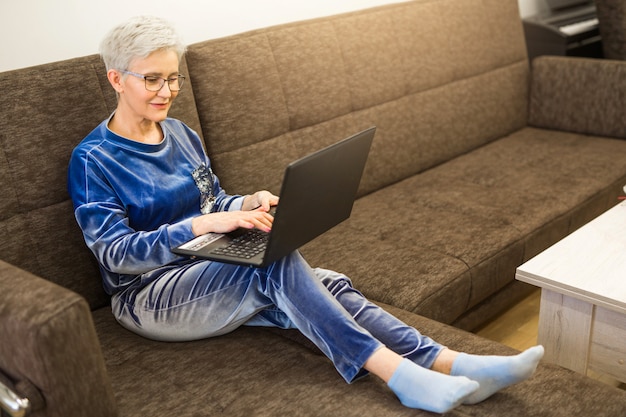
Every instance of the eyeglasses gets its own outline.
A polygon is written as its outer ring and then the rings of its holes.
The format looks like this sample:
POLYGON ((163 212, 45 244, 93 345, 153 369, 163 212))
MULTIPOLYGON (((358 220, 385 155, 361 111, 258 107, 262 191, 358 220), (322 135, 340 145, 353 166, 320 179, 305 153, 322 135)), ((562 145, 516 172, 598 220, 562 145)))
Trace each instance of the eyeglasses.
POLYGON ((167 81, 169 89, 174 92, 180 91, 186 77, 180 74, 175 77, 169 78, 164 78, 156 76, 145 75, 125 70, 120 70, 120 72, 134 76, 140 78, 144 80, 146 90, 154 92, 160 91, 163 87, 166 81, 167 81))

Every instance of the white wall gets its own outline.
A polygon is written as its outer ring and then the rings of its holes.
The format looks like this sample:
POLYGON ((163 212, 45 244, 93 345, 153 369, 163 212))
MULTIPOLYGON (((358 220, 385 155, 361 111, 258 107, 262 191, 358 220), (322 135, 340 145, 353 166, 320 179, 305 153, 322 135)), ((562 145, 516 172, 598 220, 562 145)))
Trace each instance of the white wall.
MULTIPOLYGON (((191 43, 241 32, 248 30, 286 22, 339 13, 404 0, 184 0, 0 0, 1 11, 0 26, 0 72, 13 69, 96 53, 100 40, 112 26, 132 16, 140 14, 151 14, 168 18, 178 27, 186 43, 191 43)), ((521 16, 533 14, 543 6, 544 0, 519 0, 521 16)))

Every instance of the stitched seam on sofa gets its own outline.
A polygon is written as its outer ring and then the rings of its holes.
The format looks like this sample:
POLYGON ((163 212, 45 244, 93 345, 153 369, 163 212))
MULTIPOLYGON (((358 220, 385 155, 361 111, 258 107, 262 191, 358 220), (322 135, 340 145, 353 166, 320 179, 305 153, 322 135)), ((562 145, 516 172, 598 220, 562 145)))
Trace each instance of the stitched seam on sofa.
POLYGON ((417 95, 422 93, 431 91, 436 90, 443 87, 449 87, 459 83, 474 79, 492 73, 496 73, 511 68, 515 67, 522 63, 528 62, 524 59, 521 59, 516 61, 478 73, 469 76, 463 77, 434 86, 422 90, 416 91, 406 95, 407 96, 417 95))
POLYGON ((283 133, 288 133, 292 131, 292 125, 291 110, 285 92, 284 81, 281 76, 276 59, 275 52, 275 48, 272 44, 270 38, 266 32, 264 35, 265 40, 267 43, 271 52, 273 68, 276 73, 279 80, 282 98, 283 103, 287 111, 288 123, 288 131, 283 133))
POLYGON ((5 139, 4 135, 0 133, 0 152, 1 156, 0 156, 7 167, 8 174, 10 178, 2 178, 6 184, 8 179, 12 185, 11 188, 11 193, 13 194, 10 198, 15 201, 15 205, 14 210, 8 210, 9 214, 5 217, 5 212, 1 213, 0 221, 8 220, 17 214, 20 214, 20 206, 19 195, 15 186, 16 183, 14 173, 11 167, 9 159, 5 151, 5 139), (10 214, 12 212, 14 214, 10 214))
MULTIPOLYGON (((290 125, 290 129, 288 133, 301 131, 323 123, 326 123, 336 119, 358 113, 364 112, 404 99, 428 92, 434 91, 440 88, 448 88, 452 87, 456 84, 477 78, 493 72, 504 71, 509 68, 512 68, 520 64, 525 62, 525 60, 519 60, 515 62, 504 66, 467 77, 462 78, 446 83, 428 88, 423 90, 417 91, 395 98, 378 103, 362 109, 354 109, 352 100, 349 102, 352 108, 351 112, 346 114, 337 116, 327 120, 318 122, 310 125, 302 126, 296 129, 291 130, 291 120, 289 121, 290 125)), ((265 142, 275 138, 271 137, 259 141, 258 143, 265 142)), ((468 150, 468 151, 454 157, 456 158, 471 152, 473 150, 468 150)), ((227 151, 216 155, 226 154, 234 151, 227 151)), ((442 164, 438 164, 428 168, 431 169, 442 164)), ((444 163, 449 160, 446 160, 441 162, 444 163)), ((341 50, 342 55, 343 57, 343 50, 341 50)))
MULTIPOLYGON (((337 44, 339 52, 342 62, 342 67, 344 70, 344 74, 346 78, 344 81, 345 84, 348 85, 347 61, 345 55, 344 48, 342 48, 342 44, 338 36, 336 22, 337 18, 332 20, 331 25, 333 29, 335 40, 337 44)), ((356 110, 354 106, 354 95, 351 88, 347 88, 348 94, 349 95, 348 100, 350 106, 350 110, 348 114, 353 114, 356 110)), ((347 115, 341 115, 340 118, 347 115)))
MULTIPOLYGON (((429 302, 439 296, 440 294, 448 292, 448 288, 453 284, 465 279, 464 276, 465 274, 469 273, 469 282, 470 288, 467 294, 463 311, 466 311, 470 302, 473 284, 473 279, 470 268, 468 268, 446 284, 444 287, 440 287, 423 299, 418 303, 414 305, 411 311, 416 311, 423 305, 429 302)), ((456 316, 452 321, 459 319, 456 316)), ((466 265, 466 262, 461 261, 466 265)), ((455 299, 454 302, 458 302, 455 299)))

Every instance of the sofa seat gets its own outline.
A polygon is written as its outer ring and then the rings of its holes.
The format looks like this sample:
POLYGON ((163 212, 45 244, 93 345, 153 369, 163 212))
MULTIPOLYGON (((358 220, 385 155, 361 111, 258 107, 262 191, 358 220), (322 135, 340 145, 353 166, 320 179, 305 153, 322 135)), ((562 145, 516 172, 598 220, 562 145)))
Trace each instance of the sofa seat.
MULTIPOLYGON (((321 416, 362 417, 365 409, 368 415, 429 416, 434 414, 404 407, 382 381, 372 376, 367 376, 347 385, 333 367, 330 361, 297 333, 290 331, 243 327, 227 335, 188 343, 169 343, 147 340, 127 331, 116 323, 107 307, 96 311, 93 315, 118 408, 120 417, 163 415, 251 417, 256 416, 321 416)), ((626 415, 626 392, 589 379, 566 369, 542 363, 534 376, 523 384, 505 389, 481 404, 460 407, 446 415, 452 416, 547 416, 558 417, 626 415)), ((389 311, 450 347, 483 354, 515 354, 513 349, 463 331, 384 304, 389 311)))
POLYGON ((311 264, 348 272, 356 286, 370 297, 443 322, 472 330, 485 322, 485 315, 472 309, 485 299, 512 285, 516 290, 506 297, 508 305, 528 294, 528 287, 512 280, 515 268, 547 246, 591 220, 617 201, 615 197, 626 182, 626 141, 581 134, 528 127, 449 161, 357 200, 350 219, 306 246, 302 251, 311 264))

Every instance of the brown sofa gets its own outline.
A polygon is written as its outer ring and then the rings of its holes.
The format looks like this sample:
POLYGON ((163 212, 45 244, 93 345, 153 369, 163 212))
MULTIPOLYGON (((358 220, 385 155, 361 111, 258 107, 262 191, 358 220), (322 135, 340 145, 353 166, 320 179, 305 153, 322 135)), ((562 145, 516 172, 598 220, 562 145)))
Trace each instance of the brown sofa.
MULTIPOLYGON (((419 0, 281 26, 191 45, 181 71, 190 77, 171 113, 202 134, 215 169, 227 191, 245 193, 266 187, 277 192, 285 164, 298 157, 373 124, 379 127, 351 219, 301 249, 310 263, 346 272, 367 296, 451 348, 477 353, 512 354, 514 350, 468 333, 528 293, 530 288, 513 280, 516 266, 614 204, 626 179, 625 62, 549 57, 538 59, 529 67, 516 0, 419 0)), ((324 357, 296 332, 244 327, 226 336, 189 343, 164 343, 146 340, 123 329, 113 319, 94 259, 85 247, 65 189, 67 164, 72 148, 115 108, 115 97, 98 56, 89 56, 3 73, 0 82, 5 101, 0 116, 0 381, 31 401, 33 416, 275 416, 418 416, 430 413, 404 408, 382 382, 370 376, 347 386, 324 357)), ((530 381, 504 390, 477 406, 460 406, 450 416, 609 416, 626 414, 626 392, 544 362, 530 381)))

